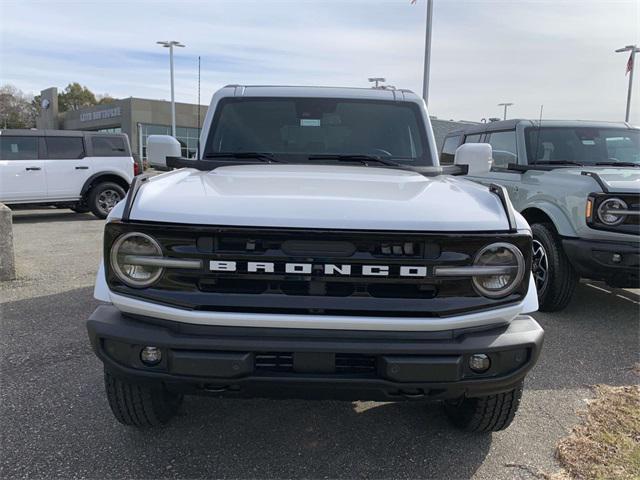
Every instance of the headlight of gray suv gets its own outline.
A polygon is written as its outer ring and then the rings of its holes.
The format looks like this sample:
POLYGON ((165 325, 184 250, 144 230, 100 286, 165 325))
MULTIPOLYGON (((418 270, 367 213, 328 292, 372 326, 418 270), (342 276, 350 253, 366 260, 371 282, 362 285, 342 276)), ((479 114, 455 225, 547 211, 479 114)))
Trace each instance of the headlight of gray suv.
POLYGON ((110 256, 110 263, 114 273, 122 282, 132 287, 141 288, 148 287, 158 280, 162 274, 163 268, 153 264, 153 257, 157 257, 162 258, 162 250, 157 241, 150 236, 143 233, 136 232, 132 232, 121 235, 114 243, 111 249, 110 256))
POLYGON ((628 208, 627 204, 621 199, 617 198, 610 198, 601 202, 597 209, 598 220, 602 223, 609 226, 615 226, 625 222, 626 215, 617 213, 614 211, 619 210, 626 211, 628 208))
POLYGON ((513 292, 519 285, 523 279, 525 274, 525 260, 521 251, 515 245, 500 242, 488 245, 479 251, 474 260, 474 267, 478 267, 478 275, 473 276, 473 284, 478 293, 489 298, 501 298, 506 296, 513 292))

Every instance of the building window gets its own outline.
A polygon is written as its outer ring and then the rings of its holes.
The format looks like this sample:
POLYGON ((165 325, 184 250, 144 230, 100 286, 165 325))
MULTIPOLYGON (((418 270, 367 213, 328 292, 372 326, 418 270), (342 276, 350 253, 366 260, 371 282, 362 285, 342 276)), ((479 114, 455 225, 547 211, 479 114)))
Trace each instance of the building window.
MULTIPOLYGON (((181 155, 186 158, 195 158, 197 151, 198 140, 200 131, 198 128, 184 127, 176 127, 176 138, 179 142, 181 146, 181 155)), ((166 125, 146 124, 141 124, 142 148, 142 153, 143 159, 147 159, 146 147, 147 143, 147 139, 149 135, 171 135, 171 127, 166 125)))

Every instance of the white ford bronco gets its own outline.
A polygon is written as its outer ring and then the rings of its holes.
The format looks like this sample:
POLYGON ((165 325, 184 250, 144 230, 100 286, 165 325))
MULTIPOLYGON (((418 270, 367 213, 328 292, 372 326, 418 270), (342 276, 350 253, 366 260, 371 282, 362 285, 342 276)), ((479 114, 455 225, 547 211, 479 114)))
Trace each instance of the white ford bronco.
POLYGON ((10 205, 50 205, 72 209, 79 213, 91 212, 99 218, 106 218, 111 209, 124 198, 133 178, 139 172, 131 154, 128 138, 125 134, 95 132, 48 130, 8 130, 0 130, 0 202, 10 205))
POLYGON ((172 137, 152 136, 147 140, 150 164, 177 169, 151 178, 137 176, 126 198, 111 211, 105 228, 103 261, 97 277, 95 297, 103 302, 87 321, 88 332, 94 351, 104 364, 107 399, 116 418, 125 425, 146 426, 166 423, 176 412, 185 394, 239 397, 283 397, 394 401, 442 401, 453 424, 471 431, 495 431, 508 427, 518 407, 525 375, 534 365, 542 348, 543 330, 529 314, 537 309, 536 290, 531 276, 532 240, 529 224, 513 209, 503 187, 478 185, 461 177, 490 162, 492 148, 486 144, 465 145, 457 151, 454 166, 439 167, 434 137, 424 102, 410 91, 347 88, 226 86, 214 95, 205 120, 197 159, 180 158, 180 146, 172 137))

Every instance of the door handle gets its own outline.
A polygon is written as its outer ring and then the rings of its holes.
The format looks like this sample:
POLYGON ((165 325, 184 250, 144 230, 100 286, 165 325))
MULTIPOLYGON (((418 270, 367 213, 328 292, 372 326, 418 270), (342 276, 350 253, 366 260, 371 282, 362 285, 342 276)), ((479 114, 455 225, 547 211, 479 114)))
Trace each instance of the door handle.
POLYGON ((85 170, 89 168, 88 166, 76 166, 75 169, 78 170, 85 170))
POLYGON ((29 171, 39 171, 42 169, 39 167, 26 167, 26 170, 29 171))

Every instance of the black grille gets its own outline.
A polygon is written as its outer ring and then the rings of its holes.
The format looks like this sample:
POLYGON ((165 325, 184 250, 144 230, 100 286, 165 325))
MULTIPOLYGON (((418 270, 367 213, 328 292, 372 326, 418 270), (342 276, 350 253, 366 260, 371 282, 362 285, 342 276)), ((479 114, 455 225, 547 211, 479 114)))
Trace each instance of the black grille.
POLYGON ((360 354, 336 354, 335 365, 336 373, 346 373, 350 374, 357 373, 375 373, 377 366, 377 360, 375 356, 360 354))
POLYGON ((156 238, 162 246, 165 256, 183 259, 200 259, 203 264, 202 270, 166 269, 161 279, 149 289, 135 289, 122 284, 109 269, 109 260, 104 258, 110 287, 118 292, 156 302, 195 310, 270 313, 394 316, 447 316, 514 302, 524 297, 528 284, 528 274, 519 288, 506 298, 494 300, 477 295, 470 278, 460 277, 439 278, 434 276, 436 266, 463 266, 472 264, 474 256, 482 247, 494 242, 509 242, 519 246, 530 268, 531 246, 529 236, 508 233, 490 234, 346 231, 213 227, 127 223, 108 223, 105 233, 105 252, 109 252, 112 242, 122 233, 133 230, 144 232, 156 238), (364 276, 363 269, 374 264, 390 268, 387 276, 364 276), (311 264, 311 270, 303 273, 286 273, 285 263, 311 264), (210 262, 236 262, 235 271, 210 271, 210 262), (249 262, 274 264, 274 272, 249 272, 249 262), (408 268, 426 268, 427 276, 400 276, 400 266, 408 268), (326 264, 339 266, 350 265, 351 275, 326 273, 326 264))
POLYGON ((266 353, 255 353, 255 370, 263 372, 276 372, 280 373, 293 371, 293 353, 271 352, 266 353))
MULTIPOLYGON (((375 355, 338 353, 335 356, 335 374, 375 374, 377 367, 377 360, 375 355)), ((264 373, 294 373, 293 352, 261 352, 255 354, 255 368, 257 372, 264 373)))

